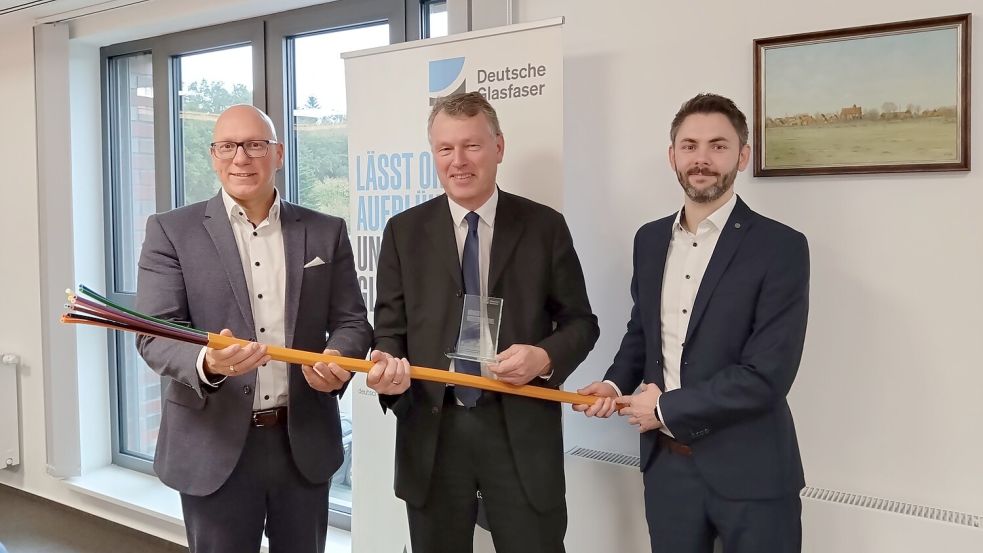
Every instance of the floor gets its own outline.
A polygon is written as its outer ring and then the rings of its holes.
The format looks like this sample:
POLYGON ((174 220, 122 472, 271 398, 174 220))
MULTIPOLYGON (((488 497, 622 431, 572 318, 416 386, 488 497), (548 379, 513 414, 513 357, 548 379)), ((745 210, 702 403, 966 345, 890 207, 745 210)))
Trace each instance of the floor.
POLYGON ((186 548, 65 506, 0 484, 0 541, 9 553, 103 553, 108 550, 123 552, 158 553, 188 552, 186 548), (112 544, 111 549, 107 549, 107 544, 112 544))

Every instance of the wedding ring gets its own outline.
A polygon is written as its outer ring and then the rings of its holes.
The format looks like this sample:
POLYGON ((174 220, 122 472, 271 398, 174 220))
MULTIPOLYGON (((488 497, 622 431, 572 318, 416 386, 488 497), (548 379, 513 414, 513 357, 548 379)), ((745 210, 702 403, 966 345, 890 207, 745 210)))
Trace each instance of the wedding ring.
POLYGON ((401 381, 399 380, 394 380, 393 379, 392 384, 397 385, 399 385, 401 381))

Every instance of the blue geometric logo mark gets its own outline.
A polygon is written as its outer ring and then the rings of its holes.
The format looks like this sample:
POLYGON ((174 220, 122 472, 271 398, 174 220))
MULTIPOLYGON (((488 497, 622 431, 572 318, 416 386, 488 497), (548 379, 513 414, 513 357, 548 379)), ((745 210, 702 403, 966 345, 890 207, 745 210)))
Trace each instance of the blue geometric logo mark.
POLYGON ((429 61, 429 91, 431 95, 441 92, 450 87, 461 74, 465 61, 464 57, 446 59, 429 61))

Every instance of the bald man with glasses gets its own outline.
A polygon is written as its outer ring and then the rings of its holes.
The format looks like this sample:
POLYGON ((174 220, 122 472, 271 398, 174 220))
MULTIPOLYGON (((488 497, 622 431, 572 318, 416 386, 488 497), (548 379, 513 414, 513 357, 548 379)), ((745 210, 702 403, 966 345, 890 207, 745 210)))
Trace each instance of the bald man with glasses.
POLYGON ((258 552, 265 529, 272 553, 324 551, 330 478, 343 462, 338 400, 351 375, 336 365, 297 366, 271 360, 264 344, 357 357, 365 356, 372 339, 344 220, 285 202, 274 187, 275 173, 283 166, 284 150, 266 113, 248 105, 230 107, 217 120, 210 150, 213 168, 223 188, 212 199, 149 217, 139 268, 137 309, 160 318, 259 342, 243 349, 236 345, 217 350, 149 336, 138 337, 138 350, 150 367, 166 379, 154 468, 162 481, 180 492, 190 550, 194 553, 229 553, 258 552))

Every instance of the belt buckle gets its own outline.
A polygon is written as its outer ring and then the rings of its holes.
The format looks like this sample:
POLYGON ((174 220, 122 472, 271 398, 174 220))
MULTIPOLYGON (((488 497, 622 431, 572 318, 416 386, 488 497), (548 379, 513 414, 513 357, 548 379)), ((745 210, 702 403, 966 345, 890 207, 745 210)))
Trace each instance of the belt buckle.
POLYGON ((252 412, 252 420, 253 426, 261 428, 265 427, 274 426, 279 422, 279 414, 276 408, 270 409, 252 412), (273 421, 268 422, 271 416, 273 421))

